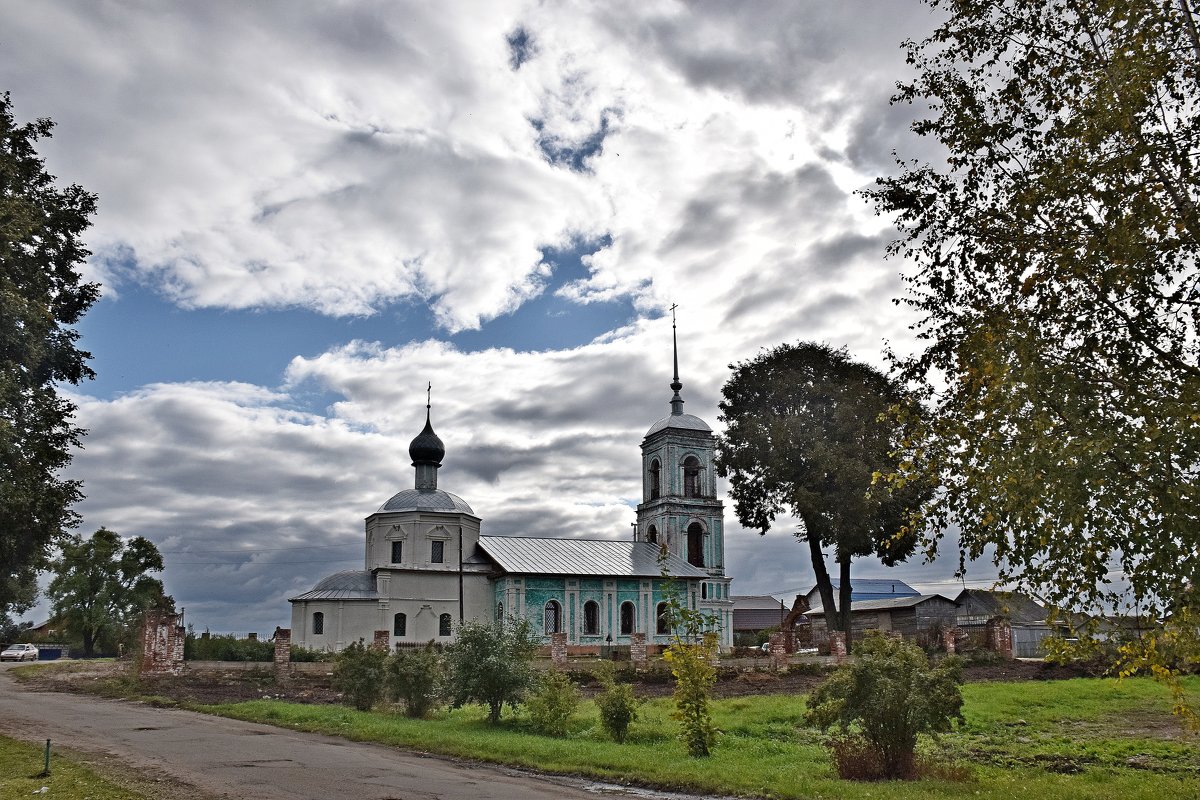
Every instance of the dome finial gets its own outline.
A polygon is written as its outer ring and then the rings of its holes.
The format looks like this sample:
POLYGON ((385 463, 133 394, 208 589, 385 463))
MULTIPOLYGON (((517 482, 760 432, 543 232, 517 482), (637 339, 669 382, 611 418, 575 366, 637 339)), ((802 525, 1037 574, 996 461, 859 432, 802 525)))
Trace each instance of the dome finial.
POLYGON ((670 308, 672 315, 673 361, 673 380, 670 386, 674 393, 670 401, 672 409, 672 415, 681 415, 683 412, 683 406, 684 402, 679 393, 682 385, 679 379, 678 358, 678 353, 675 312, 678 307, 677 304, 672 304, 670 308))
POLYGON ((421 490, 436 490, 436 471, 440 466, 445 454, 444 444, 433 430, 431 422, 431 382, 427 386, 427 415, 424 429, 410 443, 409 454, 416 471, 416 489, 421 490))

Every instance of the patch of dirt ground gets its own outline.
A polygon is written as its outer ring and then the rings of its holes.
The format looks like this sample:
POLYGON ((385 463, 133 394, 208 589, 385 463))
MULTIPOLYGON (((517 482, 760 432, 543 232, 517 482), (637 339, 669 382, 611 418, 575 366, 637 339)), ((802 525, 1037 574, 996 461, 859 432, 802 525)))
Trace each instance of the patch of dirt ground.
MULTIPOLYGON (((340 701, 340 694, 332 689, 328 674, 298 674, 286 682, 277 682, 269 671, 270 665, 264 663, 262 671, 241 671, 213 672, 185 671, 183 675, 146 678, 136 681, 128 677, 126 665, 118 662, 68 661, 26 672, 19 678, 26 687, 51 691, 74 691, 113 696, 141 695, 181 704, 217 704, 267 698, 314 704, 332 704, 340 701)), ((773 694, 804 694, 812 691, 828 675, 822 669, 794 669, 786 673, 721 670, 713 693, 715 697, 726 698, 773 694)), ((1055 680, 1086 676, 1085 670, 1030 661, 1013 661, 994 664, 968 666, 963 672, 967 681, 1055 680)), ((644 697, 670 696, 674 686, 666 672, 651 672, 635 683, 635 693, 644 697)), ((592 696, 600 688, 594 684, 582 686, 584 696, 592 696)))

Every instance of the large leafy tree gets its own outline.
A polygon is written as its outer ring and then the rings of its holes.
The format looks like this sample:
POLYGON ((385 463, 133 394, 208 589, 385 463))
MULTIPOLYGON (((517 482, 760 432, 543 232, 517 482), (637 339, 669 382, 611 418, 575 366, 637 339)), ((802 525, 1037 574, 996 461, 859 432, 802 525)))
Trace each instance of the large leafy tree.
POLYGON ((918 480, 894 480, 890 486, 874 485, 876 474, 891 474, 901 467, 893 453, 900 448, 905 431, 888 410, 905 407, 909 419, 919 419, 918 410, 900 386, 875 368, 851 360, 846 352, 819 343, 784 344, 751 360, 733 365, 733 375, 722 389, 721 418, 727 429, 718 439, 717 470, 729 479, 736 513, 741 524, 765 533, 782 512, 802 520, 797 537, 807 542, 829 627, 849 632, 851 559, 874 554, 889 566, 908 558, 917 539, 909 523, 912 515, 928 497, 927 483, 918 480), (821 549, 831 547, 840 571, 840 597, 836 601, 821 549))
POLYGON ((78 333, 71 328, 98 297, 98 285, 81 282, 78 267, 89 254, 80 240, 96 207, 96 197, 77 186, 57 187, 34 148, 39 139, 50 136, 52 122, 44 119, 24 125, 15 124, 8 94, 0 95, 0 615, 26 609, 34 600, 36 574, 45 564, 51 547, 78 519, 70 506, 81 497, 79 483, 59 477, 82 433, 72 422, 74 406, 59 394, 58 386, 92 377, 85 352, 77 347, 78 333))
POLYGON ((900 88, 898 99, 930 109, 913 130, 936 141, 949 156, 942 164, 903 162, 871 192, 880 211, 894 215, 902 235, 891 250, 912 265, 906 302, 923 315, 916 328, 927 346, 900 365, 905 376, 923 384, 935 414, 926 434, 910 441, 912 463, 922 474, 936 476, 942 488, 927 511, 934 544, 940 531, 957 525, 964 557, 993 556, 1002 580, 1019 583, 1060 607, 1102 611, 1125 605, 1194 625, 1200 564, 1200 218, 1200 38, 1193 0, 1050 0, 926 1, 946 12, 944 23, 925 41, 905 43, 917 77, 900 88))
POLYGON ((136 537, 127 541, 112 531, 100 527, 88 540, 74 534, 61 544, 61 556, 51 563, 52 579, 47 590, 55 616, 61 618, 70 632, 81 639, 85 656, 94 655, 98 645, 115 643, 120 634, 139 618, 140 614, 151 607, 173 609, 174 601, 164 594, 162 582, 146 573, 163 570, 163 560, 155 545, 145 538, 136 537))

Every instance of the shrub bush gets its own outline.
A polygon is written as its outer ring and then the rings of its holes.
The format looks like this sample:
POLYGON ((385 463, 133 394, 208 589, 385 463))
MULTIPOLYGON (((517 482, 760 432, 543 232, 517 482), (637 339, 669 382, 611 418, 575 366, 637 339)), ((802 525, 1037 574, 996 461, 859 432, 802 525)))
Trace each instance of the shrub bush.
POLYGON ((360 711, 370 710, 383 694, 386 678, 386 663, 388 659, 386 652, 365 646, 360 640, 338 653, 334 660, 332 683, 334 689, 343 693, 344 701, 360 711))
POLYGON ((298 663, 327 662, 333 661, 335 657, 334 653, 325 649, 316 649, 293 645, 290 649, 290 661, 298 663))
MULTIPOLYGON (((953 722, 962 720, 961 663, 956 657, 948 657, 932 668, 923 651, 916 645, 881 636, 868 636, 856 649, 857 660, 840 668, 811 694, 807 702, 809 722, 825 728, 838 723, 844 736, 853 730, 878 752, 883 764, 883 778, 905 778, 914 777, 914 755, 918 733, 949 731, 953 722)), ((855 744, 845 744, 847 760, 865 759, 855 744)), ((835 760, 839 759, 838 749, 833 750, 835 760)))
POLYGON ((511 618, 506 621, 485 622, 467 621, 459 627, 457 641, 446 649, 447 693, 454 708, 469 702, 483 703, 489 707, 489 723, 498 724, 503 705, 517 706, 536 679, 531 662, 541 641, 532 631, 529 621, 523 618, 511 618))
POLYGON ((263 641, 239 638, 232 634, 219 634, 201 637, 189 632, 185 635, 184 660, 252 662, 272 662, 274 657, 274 643, 270 641, 263 641))
POLYGON ((399 651, 389 658, 387 664, 387 690, 391 701, 404 701, 406 715, 415 718, 423 717, 439 704, 441 695, 445 670, 442 658, 431 642, 422 649, 399 651))
POLYGON ((629 725, 637 719, 637 710, 638 702, 633 694, 632 685, 616 681, 615 672, 611 665, 603 665, 597 676, 604 688, 595 696, 595 702, 598 708, 602 726, 608 735, 618 743, 624 743, 627 737, 629 725))
POLYGON ((579 689, 563 671, 552 669, 542 675, 537 684, 537 688, 525 702, 534 729, 541 734, 559 737, 566 737, 569 720, 576 710, 580 701, 579 689))

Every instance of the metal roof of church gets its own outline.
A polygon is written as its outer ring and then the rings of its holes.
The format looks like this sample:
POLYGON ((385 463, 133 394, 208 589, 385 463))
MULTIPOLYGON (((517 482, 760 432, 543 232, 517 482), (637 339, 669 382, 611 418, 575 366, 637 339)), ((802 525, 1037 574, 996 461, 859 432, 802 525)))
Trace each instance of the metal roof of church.
POLYGON ((700 418, 690 414, 670 414, 654 423, 646 432, 645 438, 665 428, 679 429, 706 432, 711 432, 709 425, 700 418))
POLYGON ((505 572, 514 573, 617 577, 660 577, 665 566, 667 574, 675 577, 694 578, 708 577, 708 573, 673 555, 667 555, 664 565, 659 563, 659 546, 648 542, 520 537, 480 536, 479 546, 505 572))
POLYGON ((333 599, 377 599, 374 576, 370 571, 360 570, 349 570, 332 574, 319 581, 311 590, 289 600, 291 601, 333 599))
POLYGON ((420 511, 444 511, 474 514, 472 508, 461 498, 453 494, 440 489, 427 490, 407 489, 397 493, 377 510, 381 512, 418 510, 420 511))

